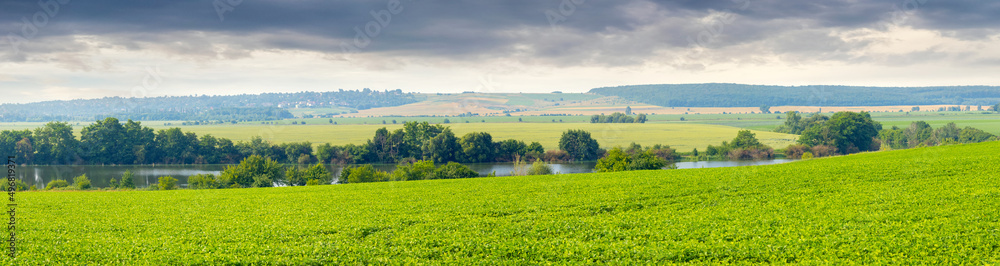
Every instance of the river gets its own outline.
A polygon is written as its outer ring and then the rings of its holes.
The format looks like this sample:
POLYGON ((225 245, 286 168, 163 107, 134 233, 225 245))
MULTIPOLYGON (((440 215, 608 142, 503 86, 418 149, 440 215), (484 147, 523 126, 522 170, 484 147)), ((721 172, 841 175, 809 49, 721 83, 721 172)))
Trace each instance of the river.
MULTIPOLYGON (((35 185, 41 190, 50 180, 61 179, 66 180, 72 183, 73 178, 86 173, 93 187, 107 187, 111 178, 120 179, 125 170, 131 170, 134 175, 134 181, 138 188, 156 184, 159 177, 166 176, 171 176, 178 179, 179 186, 186 186, 188 176, 200 174, 218 174, 224 169, 226 165, 138 165, 116 166, 90 165, 78 165, 66 166, 61 165, 57 166, 17 166, 16 171, 17 177, 29 185, 35 185)), ((789 162, 795 160, 781 159, 773 160, 749 161, 716 161, 678 162, 673 165, 680 169, 729 167, 777 164, 789 162)), ((491 163, 487 164, 466 164, 467 166, 483 175, 495 172, 499 176, 509 175, 513 169, 513 165, 509 163, 491 163)), ((568 163, 550 164, 554 172, 566 174, 571 173, 590 173, 596 164, 595 162, 584 162, 582 163, 568 163)), ((336 176, 340 173, 342 166, 328 165, 328 169, 336 176)), ((384 171, 392 171, 396 165, 374 165, 378 169, 384 171)))

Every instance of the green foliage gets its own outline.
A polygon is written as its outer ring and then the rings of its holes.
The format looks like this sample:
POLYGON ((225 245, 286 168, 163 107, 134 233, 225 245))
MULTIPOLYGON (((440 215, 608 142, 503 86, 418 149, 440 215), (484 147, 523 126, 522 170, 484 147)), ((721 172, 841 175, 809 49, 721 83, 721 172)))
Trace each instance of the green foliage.
POLYGON ((358 183, 381 182, 390 181, 390 175, 383 171, 377 170, 370 164, 354 167, 347 167, 342 170, 340 177, 341 182, 346 181, 346 183, 358 183))
POLYGON ((224 183, 219 180, 214 174, 198 174, 193 176, 188 177, 188 188, 193 189, 216 189, 224 187, 224 183))
POLYGON ((882 129, 881 124, 872 120, 870 114, 866 112, 857 113, 853 112, 838 112, 831 117, 830 120, 820 124, 815 124, 803 132, 798 142, 809 146, 826 145, 836 147, 838 153, 845 154, 856 153, 862 151, 869 151, 878 150, 877 143, 872 140, 878 136, 880 130, 882 129))
POLYGON ((400 163, 393 172, 391 180, 394 181, 401 181, 424 180, 430 178, 435 170, 435 166, 433 162, 428 160, 423 160, 412 163, 400 163))
POLYGON ((548 164, 541 160, 536 160, 531 166, 528 170, 527 173, 529 175, 549 175, 553 174, 553 172, 552 167, 548 164))
POLYGON ((312 179, 306 182, 307 187, 308 186, 315 186, 320 185, 320 181, 319 181, 315 179, 312 179))
POLYGON ((133 178, 133 173, 129 170, 127 170, 123 173, 120 184, 120 188, 130 189, 134 189, 135 187, 134 181, 133 178))
MULTIPOLYGON (((14 187, 16 191, 22 191, 29 190, 29 186, 20 179, 15 179, 15 183, 14 187)), ((9 181, 7 180, 2 180, 4 181, 0 181, 0 190, 7 192, 10 187, 9 181)), ((30 188, 30 190, 35 190, 33 184, 30 188)))
POLYGON ((491 136, 489 133, 481 132, 471 132, 462 137, 460 142, 465 159, 464 162, 481 163, 494 161, 496 156, 496 148, 491 136))
POLYGON ((177 184, 178 180, 177 179, 172 177, 173 176, 164 176, 158 178, 158 189, 161 190, 174 190, 178 188, 177 184))
POLYGON ((319 184, 331 184, 333 176, 326 167, 319 163, 307 168, 289 167, 285 172, 285 176, 284 180, 287 185, 294 186, 301 186, 306 185, 310 181, 315 181, 319 184))
POLYGON ((86 174, 84 174, 74 178, 74 186, 78 189, 83 190, 90 189, 91 187, 91 181, 87 178, 86 174))
POLYGON ((609 115, 592 115, 589 123, 643 123, 647 120, 645 114, 639 114, 635 118, 622 113, 616 112, 609 115))
POLYGON ((625 265, 718 264, 804 264, 808 265, 893 264, 935 265, 973 263, 988 264, 1000 259, 991 245, 1000 242, 1000 235, 992 233, 1000 216, 994 196, 1000 194, 995 174, 1000 172, 999 142, 870 153, 765 166, 611 173, 577 174, 555 177, 518 177, 338 186, 296 187, 281 189, 189 191, 182 193, 23 193, 18 195, 29 230, 20 236, 18 259, 0 257, 0 263, 11 265, 90 264, 308 265, 425 264, 431 265, 526 264, 621 264, 625 265), (105 252, 143 247, 162 247, 167 240, 171 248, 150 248, 140 253, 105 252), (81 248, 73 239, 85 239, 92 248, 81 248), (406 243, 406 250, 388 243, 406 243), (176 230, 154 230, 150 228, 180 228, 176 230), (259 211, 270 205, 275 211, 259 211), (66 224, 86 224, 86 228, 66 224), (124 242, 120 235, 132 236, 124 242))
POLYGON ((69 183, 65 180, 59 179, 58 179, 50 181, 46 186, 45 189, 48 190, 59 188, 69 187, 69 183))
POLYGON ((111 178, 109 181, 109 188, 112 189, 117 189, 119 185, 118 180, 114 179, 116 178, 111 178))
POLYGON ((597 159, 602 153, 596 140, 592 138, 589 132, 581 130, 568 130, 562 134, 559 143, 559 149, 565 151, 570 155, 573 160, 584 161, 597 159))
POLYGON ((478 173, 464 165, 458 163, 450 162, 447 164, 442 166, 435 170, 429 179, 449 179, 470 178, 479 177, 478 173))
POLYGON ((273 187, 274 185, 274 181, 271 177, 270 175, 264 174, 258 174, 260 175, 253 176, 253 182, 250 187, 258 188, 263 187, 273 187))
MULTIPOLYGON (((258 155, 253 155, 248 157, 235 166, 230 165, 225 168, 220 175, 222 179, 227 180, 240 187, 255 187, 263 185, 271 186, 265 181, 273 181, 273 178, 282 178, 282 167, 275 161, 268 158, 264 158, 258 155)), ((231 184, 224 184, 228 186, 231 184)))
POLYGON ((801 155, 801 159, 804 160, 806 160, 814 158, 813 154, 810 152, 805 152, 801 155))
POLYGON ((595 172, 615 172, 641 170, 654 170, 661 169, 666 166, 667 160, 660 157, 652 150, 643 151, 640 147, 631 147, 627 152, 618 146, 609 151, 603 158, 599 159, 595 167, 595 172))

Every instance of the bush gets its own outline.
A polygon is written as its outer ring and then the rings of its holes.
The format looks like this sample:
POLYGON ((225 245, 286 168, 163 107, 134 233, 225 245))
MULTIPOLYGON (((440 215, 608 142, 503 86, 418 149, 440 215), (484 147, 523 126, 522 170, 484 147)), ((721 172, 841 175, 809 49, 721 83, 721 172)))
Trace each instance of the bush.
POLYGON ((527 174, 530 175, 549 175, 553 174, 553 171, 550 165, 540 160, 536 160, 531 166, 528 170, 527 174))
POLYGON ((115 178, 111 178, 109 181, 109 188, 113 189, 117 189, 119 185, 117 180, 115 178))
POLYGON ((48 190, 59 188, 68 187, 69 183, 67 181, 60 179, 56 179, 58 180, 53 180, 51 181, 47 184, 45 189, 48 190))
POLYGON ((190 176, 188 179, 188 187, 192 189, 215 189, 220 188, 221 185, 213 174, 197 174, 199 175, 190 176))
POLYGON ((392 172, 391 181, 400 181, 421 180, 428 179, 432 175, 435 170, 435 167, 432 161, 423 160, 412 163, 403 162, 398 165, 395 171, 392 172))
POLYGON ((810 152, 806 152, 802 154, 800 158, 803 160, 806 160, 814 158, 813 154, 810 152))
MULTIPOLYGON (((15 179, 15 190, 18 191, 24 191, 29 189, 29 188, 26 183, 19 179, 15 179)), ((0 184, 0 188, 4 191, 8 191, 9 187, 9 183, 7 180, 3 180, 0 184)), ((33 185, 32 187, 31 185, 31 190, 35 190, 33 185)))
POLYGON ((797 144, 799 145, 790 145, 786 148, 784 154, 785 152, 786 157, 792 159, 797 159, 802 158, 802 156, 806 153, 810 151, 809 147, 805 145, 797 144))
POLYGON ((631 159, 620 147, 616 147, 607 152, 607 153, 604 157, 599 159, 595 167, 595 172, 612 172, 627 171, 629 166, 631 163, 631 159))
POLYGON ((164 176, 157 179, 159 184, 157 189, 161 190, 172 190, 177 189, 177 181, 179 181, 171 176, 164 176))
POLYGON ((233 184, 237 185, 233 187, 249 187, 263 184, 258 182, 259 176, 264 175, 269 181, 273 178, 283 178, 281 165, 275 161, 258 155, 251 155, 240 162, 240 164, 235 166, 227 166, 220 175, 221 179, 227 181, 223 185, 227 187, 233 184))
POLYGON ((825 145, 816 145, 818 146, 813 146, 810 150, 816 158, 817 157, 827 157, 831 156, 836 155, 837 151, 837 148, 833 146, 825 145))
POLYGON ((383 171, 379 171, 369 164, 356 167, 347 167, 342 170, 340 177, 340 182, 353 183, 384 182, 390 180, 389 174, 383 171))
POLYGON ((552 163, 557 162, 567 162, 572 160, 572 158, 566 151, 560 150, 551 150, 545 152, 542 159, 545 161, 552 163))
POLYGON ((458 163, 453 162, 449 162, 449 163, 435 170, 431 178, 432 179, 447 179, 470 178, 479 177, 479 174, 466 166, 458 163))
POLYGON ((84 190, 89 189, 91 188, 91 184, 90 180, 86 176, 86 174, 84 174, 75 178, 74 179, 74 186, 79 189, 84 190))
POLYGON ((129 170, 127 170, 123 173, 119 187, 121 188, 134 189, 135 185, 133 179, 133 173, 129 170))
POLYGON ((318 180, 314 179, 310 179, 310 180, 306 182, 306 186, 315 186, 320 184, 320 182, 318 180))
POLYGON ((254 182, 251 185, 251 187, 257 187, 255 188, 264 187, 272 187, 274 186, 273 181, 268 175, 264 174, 260 174, 253 177, 254 182))

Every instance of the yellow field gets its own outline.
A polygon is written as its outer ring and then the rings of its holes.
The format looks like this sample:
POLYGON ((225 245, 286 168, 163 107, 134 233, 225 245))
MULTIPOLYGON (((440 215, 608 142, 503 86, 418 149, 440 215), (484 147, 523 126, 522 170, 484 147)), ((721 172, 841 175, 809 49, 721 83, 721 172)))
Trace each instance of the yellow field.
MULTIPOLYGON (((547 150, 556 149, 561 133, 569 129, 580 129, 589 131, 602 147, 607 148, 619 145, 625 146, 633 142, 643 145, 664 144, 685 152, 695 148, 702 150, 709 145, 716 145, 734 138, 740 129, 735 127, 687 123, 647 124, 602 124, 580 123, 476 123, 447 124, 459 137, 470 132, 489 132, 495 140, 508 139, 518 139, 526 142, 539 141, 547 150)), ((237 140, 247 140, 254 136, 261 136, 274 142, 290 142, 309 141, 315 143, 328 143, 339 145, 352 143, 361 144, 372 137, 376 129, 385 127, 391 130, 402 128, 402 125, 278 125, 274 126, 258 125, 234 125, 212 126, 180 126, 185 131, 194 132, 200 136, 206 134, 237 140)), ((794 142, 798 136, 771 132, 754 131, 762 142, 775 148, 783 148, 794 142)), ((155 129, 164 128, 163 126, 149 125, 155 129)))

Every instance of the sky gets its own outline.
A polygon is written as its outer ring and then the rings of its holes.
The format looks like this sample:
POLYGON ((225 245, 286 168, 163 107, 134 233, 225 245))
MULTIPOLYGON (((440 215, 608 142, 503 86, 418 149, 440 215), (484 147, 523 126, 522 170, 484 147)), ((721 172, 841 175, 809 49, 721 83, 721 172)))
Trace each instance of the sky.
POLYGON ((448 0, 284 0, 113 1, 105 0, 0 0, 0 104, 115 96, 142 97, 189 95, 228 95, 248 93, 371 89, 416 92, 585 92, 596 87, 642 84, 709 83, 715 82, 778 85, 938 86, 943 85, 1000 85, 1000 1, 972 0, 687 0, 665 1, 641 0, 448 0))

